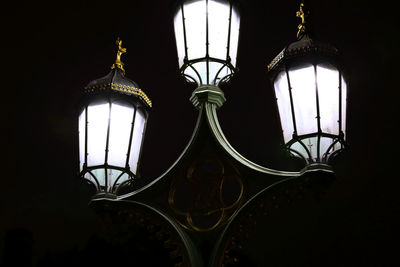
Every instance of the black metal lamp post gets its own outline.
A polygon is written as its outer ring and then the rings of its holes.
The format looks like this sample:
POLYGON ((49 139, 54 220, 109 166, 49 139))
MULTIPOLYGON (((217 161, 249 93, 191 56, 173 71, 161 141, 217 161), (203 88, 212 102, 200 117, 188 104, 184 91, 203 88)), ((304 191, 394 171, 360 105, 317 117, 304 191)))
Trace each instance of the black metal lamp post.
POLYGON ((140 89, 136 83, 125 77, 125 73, 120 57, 127 50, 121 47, 122 41, 117 40, 118 49, 116 62, 112 65, 112 70, 106 76, 91 82, 86 86, 79 114, 79 144, 80 166, 80 176, 95 186, 99 195, 114 196, 122 184, 127 183, 138 175, 138 168, 148 113, 151 107, 151 102, 144 92, 140 89))
POLYGON ((338 60, 338 50, 330 45, 315 41, 310 37, 306 27, 306 15, 303 11, 303 3, 296 15, 303 20, 299 26, 298 40, 290 44, 278 54, 268 66, 268 71, 270 72, 277 102, 285 145, 293 155, 303 158, 310 167, 323 168, 330 158, 342 149, 345 144, 346 118, 346 100, 347 90, 346 81, 343 76, 342 68, 338 60))

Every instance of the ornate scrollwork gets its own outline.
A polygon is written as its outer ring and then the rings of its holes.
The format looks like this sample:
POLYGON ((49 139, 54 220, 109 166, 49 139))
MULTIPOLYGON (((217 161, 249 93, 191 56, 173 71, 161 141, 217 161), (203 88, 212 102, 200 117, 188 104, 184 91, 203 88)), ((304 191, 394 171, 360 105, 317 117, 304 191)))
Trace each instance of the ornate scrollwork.
POLYGON ((198 159, 192 162, 187 169, 185 174, 176 176, 171 183, 168 201, 171 208, 175 214, 175 217, 180 225, 186 229, 194 231, 203 232, 211 231, 227 223, 239 208, 243 197, 244 189, 243 183, 236 168, 231 163, 218 158, 214 156, 206 156, 198 159))

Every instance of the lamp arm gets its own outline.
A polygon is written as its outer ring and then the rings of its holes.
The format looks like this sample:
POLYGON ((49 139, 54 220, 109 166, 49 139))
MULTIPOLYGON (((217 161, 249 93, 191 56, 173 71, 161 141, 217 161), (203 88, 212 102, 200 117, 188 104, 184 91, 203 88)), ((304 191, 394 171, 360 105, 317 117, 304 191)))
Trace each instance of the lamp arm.
POLYGON ((146 189, 147 189, 160 182, 165 177, 170 173, 170 171, 174 169, 175 167, 187 153, 196 141, 199 130, 202 122, 203 122, 204 112, 200 108, 198 117, 194 130, 190 139, 183 151, 173 164, 162 174, 157 178, 153 180, 153 181, 139 189, 117 197, 117 199, 123 200, 135 195, 139 194, 139 193, 147 191, 146 189))
POLYGON ((276 170, 264 167, 257 164, 247 159, 234 149, 225 136, 220 126, 218 119, 217 113, 216 111, 217 107, 214 103, 206 102, 204 105, 208 123, 213 134, 217 141, 227 153, 233 157, 236 160, 247 167, 259 172, 271 175, 289 177, 296 177, 300 176, 303 172, 293 172, 276 170))

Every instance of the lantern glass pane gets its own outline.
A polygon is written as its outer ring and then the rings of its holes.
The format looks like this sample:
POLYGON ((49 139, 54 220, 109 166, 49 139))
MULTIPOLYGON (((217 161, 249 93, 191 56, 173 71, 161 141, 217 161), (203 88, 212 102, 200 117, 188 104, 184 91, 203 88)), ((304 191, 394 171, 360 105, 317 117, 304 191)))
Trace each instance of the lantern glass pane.
MULTIPOLYGON (((307 149, 310 153, 312 158, 312 160, 316 160, 318 155, 317 156, 318 146, 317 148, 318 142, 318 138, 316 137, 308 137, 310 138, 305 138, 301 140, 307 149)), ((291 145, 291 149, 298 151, 304 158, 309 159, 309 156, 306 150, 302 144, 299 143, 301 142, 295 142, 295 143, 291 145)), ((298 156, 297 154, 292 152, 293 155, 298 156)))
MULTIPOLYGON (((300 154, 305 158, 308 159, 308 154, 305 148, 304 149, 304 145, 303 147, 300 142, 296 142, 294 143, 289 147, 292 149, 296 151, 300 154)), ((295 156, 300 157, 296 152, 295 154, 292 150, 291 153, 295 156)))
POLYGON ((220 59, 225 60, 227 56, 227 48, 228 40, 229 24, 230 6, 228 2, 222 1, 208 0, 208 29, 209 51, 209 56, 220 59))
POLYGON ((332 66, 323 64, 325 65, 318 65, 317 68, 318 97, 319 99, 320 123, 321 128, 322 132, 327 133, 338 135, 339 133, 339 73, 337 69, 332 66))
POLYGON ((231 59, 231 62, 234 67, 236 66, 236 61, 238 45, 239 37, 239 33, 240 19, 239 14, 235 7, 232 8, 231 25, 230 41, 229 46, 229 55, 231 59))
POLYGON ((145 122, 145 116, 142 110, 138 109, 136 113, 134 127, 131 146, 129 164, 130 166, 130 170, 135 174, 136 174, 138 161, 140 155, 141 145, 142 145, 143 133, 145 122))
POLYGON ((300 68, 293 68, 289 70, 289 76, 292 89, 292 93, 293 103, 296 121, 297 133, 299 135, 309 134, 317 132, 317 121, 316 98, 315 75, 314 65, 307 65, 300 68))
POLYGON ((117 185, 119 185, 124 182, 128 180, 129 179, 129 175, 126 173, 124 173, 119 179, 117 183, 117 185))
POLYGON ((209 73, 210 75, 209 79, 211 84, 218 84, 219 81, 228 74, 227 72, 228 68, 224 68, 222 63, 216 62, 209 62, 209 73), (218 77, 216 77, 216 76, 218 72, 218 77))
POLYGON ((91 182, 97 187, 97 183, 96 181, 91 174, 87 172, 87 173, 84 174, 84 178, 90 181, 91 182))
POLYGON ((342 113, 342 130, 345 135, 346 133, 346 118, 347 114, 346 114, 347 96, 347 85, 343 77, 342 75, 342 79, 342 97, 342 107, 341 105, 342 113))
POLYGON ((87 129, 88 133, 88 138, 87 142, 88 150, 87 160, 88 162, 88 166, 100 165, 105 163, 105 154, 107 134, 108 125, 109 117, 109 103, 101 103, 103 104, 89 105, 88 108, 88 113, 87 117, 88 125, 87 129))
POLYGON ((113 186, 118 186, 119 185, 123 182, 129 179, 129 175, 127 173, 123 173, 122 171, 114 169, 107 169, 107 175, 108 179, 109 187, 113 192, 115 188, 115 187, 113 189, 113 186))
POLYGON ((109 168, 108 170, 107 168, 107 175, 109 186, 110 187, 111 187, 115 184, 114 183, 122 172, 122 171, 109 168))
POLYGON ((195 70, 196 68, 197 73, 190 67, 186 68, 184 72, 184 74, 188 75, 194 79, 197 83, 198 85, 207 84, 207 67, 206 62, 198 62, 192 65, 195 70), (198 77, 197 72, 200 76, 201 78, 201 82, 199 77, 199 75, 198 77))
POLYGON ((277 103, 279 111, 280 119, 282 127, 283 135, 285 143, 289 142, 292 138, 294 131, 293 124, 293 120, 291 110, 290 97, 289 93, 288 82, 286 72, 282 72, 278 74, 278 75, 274 83, 275 93, 277 99, 277 103))
POLYGON ((105 170, 104 168, 101 168, 97 169, 91 170, 91 173, 94 175, 98 182, 101 187, 105 188, 106 186, 105 174, 105 170))
POLYGON ((180 7, 177 13, 174 18, 175 40, 176 39, 177 50, 179 66, 180 68, 183 64, 183 62, 185 55, 185 54, 184 33, 182 11, 180 7))
POLYGON ((188 2, 184 4, 184 13, 186 34, 186 38, 188 51, 187 50, 189 60, 198 58, 202 58, 206 56, 206 0, 200 0, 198 1, 194 1, 188 2))
POLYGON ((303 142, 306 146, 310 152, 313 160, 316 160, 318 155, 318 138, 316 137, 309 137, 311 138, 306 138, 302 140, 303 142))
POLYGON ((133 119, 134 107, 132 106, 125 106, 113 103, 111 108, 110 121, 110 125, 108 153, 108 164, 114 166, 125 167, 126 163, 130 136, 133 119))
MULTIPOLYGON (((215 83, 216 85, 224 78, 228 75, 230 75, 232 73, 231 69, 230 69, 226 66, 224 66, 218 74, 218 76, 216 78, 215 83)), ((219 64, 217 72, 219 71, 222 65, 223 64, 219 64)), ((210 63, 210 67, 211 69, 211 64, 213 63, 210 63)))
POLYGON ((325 137, 321 137, 320 152, 321 158, 322 158, 326 155, 324 154, 328 154, 328 155, 332 153, 336 150, 337 150, 338 146, 339 146, 338 143, 337 143, 328 150, 328 149, 334 141, 334 139, 333 138, 325 137))
POLYGON ((80 171, 82 171, 84 162, 85 160, 85 135, 86 129, 85 124, 86 126, 86 120, 85 109, 82 109, 84 110, 80 113, 78 121, 79 137, 79 153, 80 167, 80 171))

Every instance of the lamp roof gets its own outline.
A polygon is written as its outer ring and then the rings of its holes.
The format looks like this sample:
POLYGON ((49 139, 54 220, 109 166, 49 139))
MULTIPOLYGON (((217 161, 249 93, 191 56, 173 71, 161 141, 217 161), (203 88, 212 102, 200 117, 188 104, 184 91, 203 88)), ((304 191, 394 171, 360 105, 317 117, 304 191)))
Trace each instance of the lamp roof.
POLYGON ((98 79, 91 81, 84 89, 84 93, 94 93, 111 91, 112 92, 117 92, 123 94, 130 95, 134 95, 146 103, 150 107, 152 107, 152 102, 143 91, 139 88, 138 84, 126 77, 124 71, 117 67, 111 70, 107 75, 98 79))
POLYGON ((126 53, 127 49, 122 47, 122 40, 119 38, 117 38, 116 43, 117 47, 116 58, 114 63, 111 67, 111 71, 105 76, 101 78, 91 81, 85 88, 85 93, 89 93, 110 92, 116 92, 127 95, 133 95, 137 97, 146 103, 148 107, 152 107, 152 102, 143 91, 139 88, 138 84, 129 79, 125 75, 124 64, 121 60, 122 54, 126 53))
POLYGON ((290 44, 283 49, 271 62, 268 66, 268 71, 279 69, 285 62, 290 61, 304 57, 309 56, 329 58, 335 59, 340 54, 337 48, 330 44, 317 41, 313 39, 306 33, 300 35, 298 40, 290 44))
POLYGON ((285 65, 284 63, 300 60, 303 58, 310 58, 317 59, 321 58, 321 57, 325 59, 329 58, 328 62, 337 63, 336 61, 339 54, 337 48, 330 44, 317 41, 311 38, 308 25, 307 20, 309 14, 309 10, 303 9, 304 5, 303 0, 300 5, 300 9, 296 13, 296 17, 300 18, 302 22, 298 25, 297 40, 291 43, 284 48, 271 62, 268 66, 268 71, 276 70, 280 68, 285 65))

